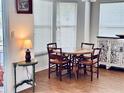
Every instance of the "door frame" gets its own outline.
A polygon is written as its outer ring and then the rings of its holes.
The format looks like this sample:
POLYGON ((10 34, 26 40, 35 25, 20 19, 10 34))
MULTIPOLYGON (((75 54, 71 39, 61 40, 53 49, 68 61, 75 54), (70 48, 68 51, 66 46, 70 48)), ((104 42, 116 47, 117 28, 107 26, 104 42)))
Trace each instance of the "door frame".
POLYGON ((9 82, 8 84, 9 78, 8 80, 9 77, 7 71, 8 73, 8 66, 10 65, 9 60, 9 44, 10 46, 9 41, 9 11, 8 7, 9 3, 7 0, 1 0, 2 8, 2 20, 3 20, 5 21, 2 21, 3 29, 3 60, 4 64, 3 62, 4 66, 4 93, 5 93, 9 92, 7 91, 9 86, 9 82))

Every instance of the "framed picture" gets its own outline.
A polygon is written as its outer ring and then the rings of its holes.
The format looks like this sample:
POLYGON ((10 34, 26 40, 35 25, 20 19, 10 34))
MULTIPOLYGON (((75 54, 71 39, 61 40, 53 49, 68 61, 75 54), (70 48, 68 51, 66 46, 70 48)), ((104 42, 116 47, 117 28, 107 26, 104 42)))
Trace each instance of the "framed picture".
POLYGON ((16 7, 17 13, 24 14, 32 14, 32 0, 16 0, 16 7))

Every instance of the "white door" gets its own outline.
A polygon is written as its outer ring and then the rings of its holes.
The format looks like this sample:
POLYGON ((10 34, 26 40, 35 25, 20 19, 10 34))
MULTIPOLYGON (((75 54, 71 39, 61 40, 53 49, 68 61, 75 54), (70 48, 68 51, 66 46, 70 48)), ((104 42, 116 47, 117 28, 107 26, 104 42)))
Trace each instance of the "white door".
POLYGON ((56 22, 57 20, 56 25, 57 26, 56 29, 57 27, 56 34, 56 41, 58 45, 58 47, 71 47, 75 48, 76 46, 76 39, 77 23, 77 3, 69 2, 58 2, 57 5, 57 18, 56 22))

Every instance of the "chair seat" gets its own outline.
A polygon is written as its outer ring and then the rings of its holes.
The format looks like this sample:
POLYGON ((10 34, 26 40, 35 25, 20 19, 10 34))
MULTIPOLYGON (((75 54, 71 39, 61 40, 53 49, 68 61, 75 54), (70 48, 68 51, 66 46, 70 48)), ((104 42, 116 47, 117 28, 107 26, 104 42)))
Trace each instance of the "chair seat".
POLYGON ((91 58, 91 54, 87 54, 83 55, 84 59, 88 59, 91 58))
POLYGON ((95 59, 94 61, 88 60, 84 60, 79 63, 81 64, 88 65, 92 65, 97 63, 97 61, 95 59))
POLYGON ((57 59, 50 59, 50 63, 59 64, 64 64, 68 63, 67 59, 66 61, 61 61, 57 59))

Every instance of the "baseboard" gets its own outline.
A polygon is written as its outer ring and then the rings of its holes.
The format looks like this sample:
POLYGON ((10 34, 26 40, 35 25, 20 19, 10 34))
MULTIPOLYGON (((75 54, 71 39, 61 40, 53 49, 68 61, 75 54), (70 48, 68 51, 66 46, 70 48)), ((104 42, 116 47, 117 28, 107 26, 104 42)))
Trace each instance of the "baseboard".
MULTIPOLYGON (((23 86, 19 86, 19 88, 17 88, 17 92, 20 92, 24 90, 32 87, 31 85, 24 84, 23 86)), ((42 67, 38 68, 34 68, 37 70, 34 72, 39 72, 43 70, 48 69, 48 66, 43 66, 45 67, 40 68, 42 67)))
POLYGON ((36 71, 37 72, 39 72, 43 70, 48 69, 48 66, 45 66, 41 68, 37 68, 36 71))
POLYGON ((32 87, 31 85, 23 84, 23 86, 19 86, 17 89, 17 92, 20 92, 24 90, 32 87))

